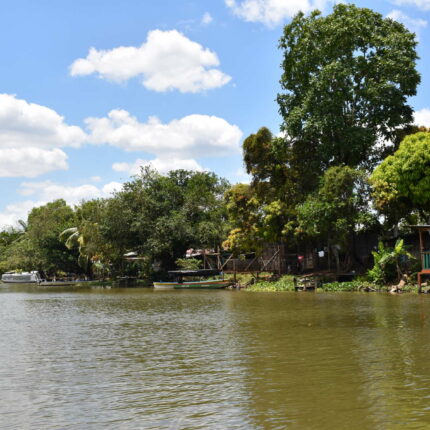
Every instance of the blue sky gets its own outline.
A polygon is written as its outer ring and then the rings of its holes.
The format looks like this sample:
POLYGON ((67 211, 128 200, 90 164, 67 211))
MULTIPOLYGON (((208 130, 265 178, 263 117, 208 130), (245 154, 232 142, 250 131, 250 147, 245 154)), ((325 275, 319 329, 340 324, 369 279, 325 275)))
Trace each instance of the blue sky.
MULTIPOLYGON (((275 99, 279 89, 281 53, 276 47, 283 27, 299 9, 307 11, 317 7, 327 13, 334 3, 323 0, 121 0, 61 0, 2 0, 0 19, 0 190, 0 227, 14 223, 25 216, 30 208, 62 196, 72 205, 83 199, 107 196, 137 171, 140 165, 150 162, 162 172, 178 167, 211 170, 233 182, 247 180, 243 174, 240 147, 243 138, 265 125, 275 133, 279 131, 280 120, 275 99)), ((430 127, 430 55, 430 0, 395 0, 391 1, 357 1, 358 6, 369 7, 402 22, 418 35, 420 60, 418 66, 423 78, 417 94, 410 102, 416 111, 417 122, 430 127)))

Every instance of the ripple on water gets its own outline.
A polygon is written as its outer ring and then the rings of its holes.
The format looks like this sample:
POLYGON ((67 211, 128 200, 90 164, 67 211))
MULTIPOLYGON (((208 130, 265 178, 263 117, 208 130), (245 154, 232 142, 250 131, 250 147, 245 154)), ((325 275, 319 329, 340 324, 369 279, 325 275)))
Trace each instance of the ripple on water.
POLYGON ((260 294, 227 291, 155 292, 148 290, 53 291, 1 292, 0 363, 0 415, 2 429, 42 428, 47 429, 221 429, 403 429, 424 428, 430 424, 430 412, 427 405, 430 394, 429 332, 430 302, 427 297, 343 294, 260 294))

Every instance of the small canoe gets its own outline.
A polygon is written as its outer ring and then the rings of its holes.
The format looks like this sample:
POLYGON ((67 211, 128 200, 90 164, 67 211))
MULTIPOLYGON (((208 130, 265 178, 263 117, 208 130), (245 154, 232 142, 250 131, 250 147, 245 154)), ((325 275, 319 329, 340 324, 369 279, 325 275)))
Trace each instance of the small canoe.
POLYGON ((155 289, 221 289, 226 287, 230 285, 232 281, 220 279, 213 280, 194 281, 172 282, 154 282, 153 285, 155 289))

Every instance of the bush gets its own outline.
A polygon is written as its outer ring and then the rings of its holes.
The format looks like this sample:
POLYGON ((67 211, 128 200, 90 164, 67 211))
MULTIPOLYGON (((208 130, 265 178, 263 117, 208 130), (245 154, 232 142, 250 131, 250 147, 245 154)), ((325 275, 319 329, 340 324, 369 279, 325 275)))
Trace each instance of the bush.
POLYGON ((347 292, 356 291, 366 291, 379 290, 379 286, 373 283, 365 281, 355 280, 357 281, 345 282, 335 282, 327 283, 323 284, 322 289, 325 291, 330 292, 343 291, 347 292))
POLYGON ((200 269, 202 261, 197 259, 191 258, 180 258, 175 261, 175 262, 179 269, 184 270, 196 270, 200 269))
POLYGON ((290 275, 284 275, 279 280, 275 281, 256 281, 256 283, 249 287, 245 289, 245 291, 258 292, 271 292, 290 291, 294 291, 294 277, 290 275))
POLYGON ((399 280, 403 275, 400 261, 406 257, 411 260, 416 259, 406 249, 403 240, 398 239, 394 247, 395 248, 385 247, 381 241, 378 246, 378 251, 374 251, 372 252, 374 259, 374 267, 368 271, 369 279, 378 284, 386 284, 387 282, 395 280, 397 275, 397 280, 399 280))

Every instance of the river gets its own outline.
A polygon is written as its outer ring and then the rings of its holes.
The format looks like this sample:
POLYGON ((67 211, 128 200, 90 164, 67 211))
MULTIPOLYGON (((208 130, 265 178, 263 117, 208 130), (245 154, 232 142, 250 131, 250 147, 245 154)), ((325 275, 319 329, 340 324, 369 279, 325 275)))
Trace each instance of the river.
POLYGON ((66 289, 2 286, 0 290, 0 429, 152 429, 156 430, 231 429, 269 430, 280 429, 358 429, 430 429, 430 296, 345 293, 252 293, 233 291, 153 291, 149 289, 66 289))

